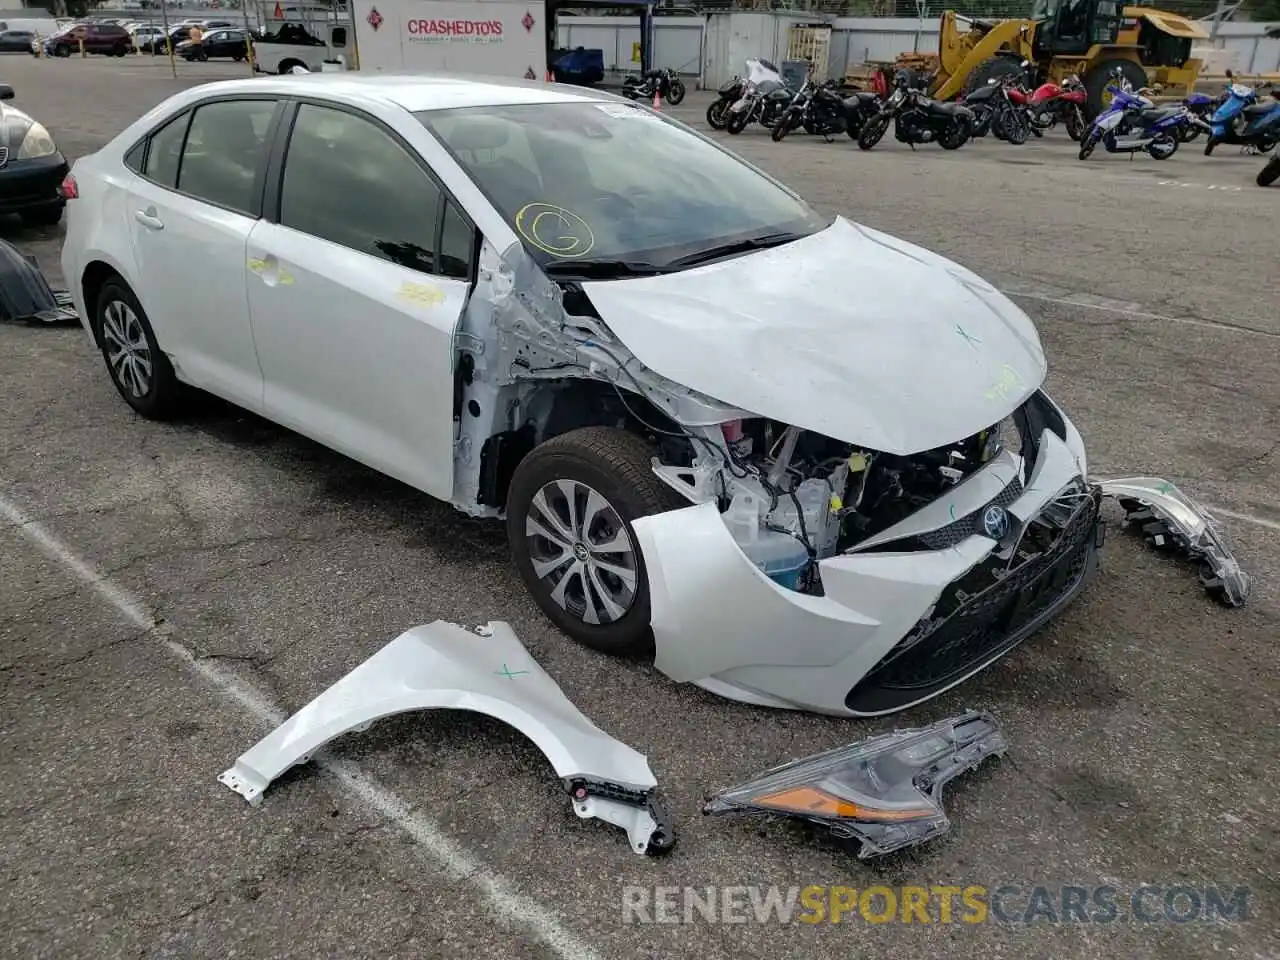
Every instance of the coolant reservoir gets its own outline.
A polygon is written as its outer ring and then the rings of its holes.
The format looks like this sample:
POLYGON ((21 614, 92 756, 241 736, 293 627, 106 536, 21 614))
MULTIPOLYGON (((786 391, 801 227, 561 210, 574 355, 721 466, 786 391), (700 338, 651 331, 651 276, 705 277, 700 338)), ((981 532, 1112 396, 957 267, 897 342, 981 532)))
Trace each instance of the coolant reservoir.
POLYGON ((728 510, 722 515, 727 527, 746 556, 765 574, 781 586, 794 590, 799 590, 801 576, 809 561, 809 554, 803 543, 791 535, 761 527, 762 504, 755 495, 744 491, 736 494, 728 510))

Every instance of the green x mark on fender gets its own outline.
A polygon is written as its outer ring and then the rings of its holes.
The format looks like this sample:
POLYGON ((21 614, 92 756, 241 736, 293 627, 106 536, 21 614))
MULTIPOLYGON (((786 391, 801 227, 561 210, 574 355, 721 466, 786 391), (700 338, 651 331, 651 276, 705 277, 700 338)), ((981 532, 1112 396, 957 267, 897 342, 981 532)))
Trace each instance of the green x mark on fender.
POLYGON ((955 332, 963 338, 969 345, 974 346, 981 343, 981 339, 973 335, 969 332, 961 325, 957 323, 954 328, 955 332))
POLYGON ((494 671, 495 675, 503 676, 508 679, 513 679, 517 676, 526 674, 530 671, 522 670, 511 671, 507 664, 503 663, 501 671, 494 671))

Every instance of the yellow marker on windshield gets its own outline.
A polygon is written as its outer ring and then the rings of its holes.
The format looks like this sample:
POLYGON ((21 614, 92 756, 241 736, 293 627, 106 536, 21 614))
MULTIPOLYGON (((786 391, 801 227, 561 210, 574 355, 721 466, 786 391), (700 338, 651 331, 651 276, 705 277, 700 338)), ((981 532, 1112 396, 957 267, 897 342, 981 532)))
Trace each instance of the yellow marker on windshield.
POLYGON ((545 203, 536 202, 525 205, 517 212, 514 219, 515 228, 526 241, 538 249, 555 257, 567 259, 585 256, 594 248, 595 238, 591 228, 583 218, 565 208, 545 203))

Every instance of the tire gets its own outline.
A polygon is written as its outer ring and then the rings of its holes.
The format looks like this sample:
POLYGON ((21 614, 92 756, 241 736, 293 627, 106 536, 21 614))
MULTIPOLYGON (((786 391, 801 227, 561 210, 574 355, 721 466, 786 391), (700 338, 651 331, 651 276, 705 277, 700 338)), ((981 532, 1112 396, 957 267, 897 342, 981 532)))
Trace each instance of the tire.
POLYGON ((974 111, 974 118, 971 128, 971 136, 980 138, 985 136, 990 132, 994 111, 989 107, 978 106, 970 108, 974 111))
POLYGON ((1084 134, 1086 126, 1081 108, 1073 104, 1067 111, 1065 121, 1065 126, 1069 137, 1075 142, 1079 142, 1084 134))
POLYGON ((184 392, 167 357, 160 349, 149 321, 137 298, 120 278, 112 278, 100 290, 94 316, 94 332, 113 383, 124 400, 141 416, 157 420, 169 419, 180 411, 184 392), (113 366, 112 357, 118 351, 113 348, 123 340, 130 345, 134 363, 125 361, 113 366), (125 368, 138 369, 137 361, 150 362, 151 374, 145 378, 145 389, 142 381, 125 372, 125 368))
POLYGON ((1207 139, 1203 152, 1206 157, 1211 155, 1220 141, 1212 134, 1210 134, 1207 139))
POLYGON ((1021 145, 1026 143, 1031 133, 1029 120, 1023 111, 1016 109, 1005 109, 993 122, 993 130, 999 138, 1014 145, 1021 145))
POLYGON ((1078 159, 1086 161, 1102 138, 1102 132, 1095 128, 1089 130, 1082 140, 1078 155, 1078 159))
POLYGON ((717 99, 707 108, 706 117, 707 122, 710 127, 715 130, 723 130, 727 121, 728 111, 730 105, 730 101, 723 99, 717 99))
POLYGON ((25 227, 47 227, 56 225, 62 220, 66 203, 60 202, 54 204, 20 212, 21 221, 25 227))
POLYGON ((238 63, 244 60, 244 54, 233 54, 232 57, 233 61, 238 63))
POLYGON ((867 121, 859 135, 857 141, 860 150, 868 151, 878 144, 888 129, 891 119, 887 116, 878 116, 867 121))
POLYGON ((1166 160, 1173 156, 1177 151, 1179 144, 1179 138, 1168 134, 1161 134, 1147 146, 1146 151, 1153 159, 1162 160, 1166 160), (1168 144, 1167 152, 1155 149, 1157 144, 1168 144))
POLYGON ((1264 187, 1269 186, 1277 181, 1280 177, 1280 155, 1272 157, 1268 163, 1259 172, 1256 179, 1257 185, 1264 187))
POLYGON ((955 150, 967 143, 970 137, 970 125, 962 120, 956 119, 936 138, 939 145, 946 150, 955 150))
POLYGON ((748 124, 749 110, 736 114, 730 114, 724 129, 732 135, 736 135, 741 134, 748 124))
POLYGON ((280 75, 288 74, 294 66, 304 66, 306 65, 295 59, 287 59, 279 64, 277 71, 280 75))
POLYGON ((1123 74, 1136 91, 1147 84, 1146 72, 1137 64, 1130 60, 1121 58, 1115 58, 1100 61, 1086 73, 1083 80, 1088 95, 1086 120, 1093 121, 1105 108, 1104 94, 1107 86, 1111 81, 1110 72, 1118 66, 1123 74))
POLYGON ((673 106, 679 105, 685 97, 686 93, 686 88, 682 81, 676 79, 670 83, 666 99, 669 104, 673 106))
POLYGON ((66 46, 57 46, 54 51, 56 56, 65 58, 70 57, 71 53, 70 47, 66 46))
POLYGON ((775 142, 781 142, 794 127, 793 121, 789 118, 785 116, 778 120, 771 132, 771 139, 775 142))
POLYGON ((594 650, 615 655, 640 655, 652 649, 648 585, 642 556, 631 526, 633 520, 680 506, 685 502, 651 472, 652 448, 643 438, 611 427, 587 427, 565 433, 537 447, 519 463, 511 482, 506 508, 508 536, 517 570, 537 605, 552 622, 575 641, 594 650), (609 557, 612 568, 626 570, 634 584, 628 592, 626 579, 599 570, 589 591, 582 564, 594 556, 609 557), (626 549, 605 553, 588 551, 589 543, 622 542, 626 549), (593 492, 604 501, 604 509, 596 508, 592 518, 585 517, 587 493, 593 492), (529 534, 530 520, 536 520, 547 534, 569 533, 562 538, 529 534), (544 579, 535 573, 535 563, 550 564, 559 558, 560 564, 549 568, 544 579), (575 493, 575 511, 571 516, 564 507, 566 492, 575 493), (584 518, 590 527, 574 529, 569 516, 584 518), (597 624, 584 619, 592 606, 599 611, 597 624), (614 604, 613 612, 602 599, 607 593, 614 604), (555 592, 564 585, 562 604, 555 592), (548 509, 556 519, 545 516, 548 509))
POLYGON ((971 71, 963 89, 964 94, 968 94, 981 87, 986 85, 990 80, 1012 74, 1023 75, 1023 69, 1020 64, 1020 60, 1012 56, 996 56, 988 58, 971 71))

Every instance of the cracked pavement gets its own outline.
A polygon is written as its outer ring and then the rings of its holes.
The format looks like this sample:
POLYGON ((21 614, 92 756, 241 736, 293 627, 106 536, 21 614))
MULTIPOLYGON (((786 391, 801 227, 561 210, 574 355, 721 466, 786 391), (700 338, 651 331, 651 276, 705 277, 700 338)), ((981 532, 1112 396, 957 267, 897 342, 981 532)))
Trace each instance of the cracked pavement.
MULTIPOLYGON (((856 953, 964 958, 1264 958, 1280 954, 1280 802, 1276 800, 1280 531, 1227 518, 1226 530, 1256 585, 1249 607, 1233 612, 1212 606, 1186 564, 1152 553, 1113 526, 1096 583, 1064 616, 988 672, 938 701, 886 722, 864 723, 756 710, 669 682, 644 663, 616 662, 574 646, 542 618, 513 575, 501 526, 474 521, 268 423, 212 399, 175 424, 143 422, 120 401, 80 330, 1 325, 0 493, 136 599, 159 626, 140 631, 0 519, 0 808, 1 956, 24 957, 555 957, 551 947, 487 909, 475 887, 424 854, 423 845, 341 786, 341 775, 307 766, 286 774, 252 810, 214 778, 268 729, 166 651, 169 639, 292 712, 408 627, 440 618, 467 624, 506 619, 570 699, 599 726, 648 755, 681 836, 673 856, 660 862, 634 856, 618 829, 575 818, 545 759, 512 728, 459 712, 398 717, 335 743, 332 755, 361 769, 602 957, 841 957, 856 953), (948 801, 952 833, 921 849, 869 864, 788 825, 700 817, 702 795, 787 760, 897 725, 924 723, 964 707, 991 709, 1005 725, 1011 754, 954 783, 948 801), (898 884, 1250 886, 1250 918, 1246 923, 1058 924, 624 925, 622 885, 898 884)), ((1105 156, 1081 164, 1061 132, 1019 148, 984 140, 953 153, 886 142, 871 153, 803 138, 777 145, 755 130, 721 139, 816 203, 955 258, 1012 293, 1038 324, 1050 359, 1049 386, 1085 434, 1095 473, 1164 475, 1194 497, 1274 524, 1280 521, 1280 278, 1273 266, 1279 192, 1252 186, 1260 158, 1201 155, 1194 143, 1165 163, 1105 156)), ((230 64, 186 65, 175 83, 164 61, 11 59, 6 81, 72 157, 89 151, 183 83, 239 73, 230 64)), ((59 233, 4 224, 0 233, 34 255, 57 286, 59 233)), ((674 113, 702 130, 706 96, 694 93, 674 113)))

